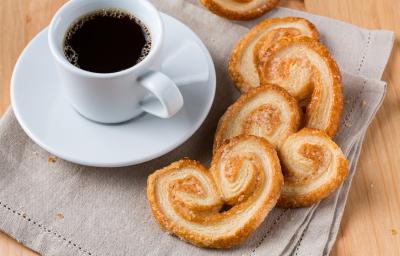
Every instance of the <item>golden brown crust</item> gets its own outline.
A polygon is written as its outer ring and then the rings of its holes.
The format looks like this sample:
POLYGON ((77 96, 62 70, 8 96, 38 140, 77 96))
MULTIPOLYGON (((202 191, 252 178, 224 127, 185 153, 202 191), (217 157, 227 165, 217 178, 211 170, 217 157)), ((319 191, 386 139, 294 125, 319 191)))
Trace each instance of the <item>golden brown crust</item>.
POLYGON ((323 130, 331 137, 335 135, 340 123, 340 119, 343 107, 343 97, 340 71, 336 63, 324 45, 308 37, 293 37, 291 38, 284 38, 278 41, 266 51, 264 57, 260 61, 258 67, 259 78, 262 83, 274 82, 278 85, 286 89, 295 97, 299 96, 298 100, 304 100, 304 91, 308 91, 310 84, 313 91, 307 109, 305 119, 306 127, 315 128, 323 130), (309 77, 309 83, 301 84, 299 81, 298 92, 294 95, 290 90, 294 87, 293 82, 288 83, 292 71, 294 66, 287 67, 293 63, 298 66, 296 72, 303 72, 301 76, 296 73, 296 77, 309 77), (315 57, 308 59, 306 54, 314 54, 318 55, 320 61, 327 66, 319 65, 319 63, 313 63, 315 57), (290 55, 283 55, 291 49, 290 55), (325 81, 323 77, 329 77, 329 81, 325 81), (297 54, 296 49, 299 49, 297 54))
POLYGON ((278 86, 269 84, 264 85, 253 89, 247 93, 242 95, 235 103, 230 106, 221 118, 218 124, 214 140, 213 153, 227 139, 242 134, 248 134, 262 137, 268 140, 275 148, 279 148, 280 146, 288 136, 298 131, 301 123, 301 110, 296 100, 283 89, 278 86), (266 106, 276 110, 272 115, 262 109, 266 106), (283 119, 281 112, 285 112, 289 120, 283 119), (253 129, 248 129, 251 125, 253 129), (260 109, 262 111, 255 112, 260 109), (278 129, 284 127, 286 129, 278 129))
POLYGON ((223 4, 222 0, 220 4, 219 2, 214 0, 199 0, 203 5, 212 12, 222 17, 233 20, 248 20, 256 18, 261 16, 270 10, 274 8, 278 4, 279 0, 250 0, 246 1, 232 0, 224 0, 238 5, 238 8, 230 8, 229 5, 223 4), (252 2, 260 2, 254 6, 253 6, 252 2))
POLYGON ((285 183, 277 206, 287 208, 306 207, 318 202, 325 198, 341 185, 348 175, 348 163, 339 147, 322 131, 315 129, 305 128, 297 133, 290 136, 284 144, 280 153, 280 158, 284 175, 285 183), (313 147, 320 148, 325 155, 317 155, 313 152, 313 147), (311 150, 305 154, 301 149, 308 145, 312 145, 311 150), (317 164, 314 171, 312 166, 317 164), (325 163, 320 162, 325 160, 325 163))
MULTIPOLYGON (((285 17, 283 18, 273 18, 264 20, 250 30, 235 46, 230 57, 228 68, 229 73, 237 88, 242 92, 246 92, 252 88, 260 86, 260 84, 251 80, 249 76, 258 76, 254 60, 247 60, 253 64, 255 74, 249 74, 248 72, 244 72, 239 65, 243 60, 243 58, 253 58, 254 54, 252 49, 247 49, 254 47, 258 41, 271 32, 277 29, 282 29, 281 24, 286 26, 291 23, 303 26, 303 30, 298 32, 302 35, 307 35, 318 41, 319 37, 318 31, 312 23, 305 19, 297 17, 285 17), (247 50, 251 51, 251 54, 244 56, 247 50)), ((293 27, 289 27, 290 30, 297 29, 293 27)))
POLYGON ((266 53, 269 48, 270 47, 276 42, 283 38, 301 36, 301 35, 298 29, 292 28, 277 28, 268 33, 267 33, 261 37, 260 38, 255 44, 253 52, 254 64, 257 65, 266 53))
MULTIPOLYGON (((175 235, 188 242, 201 247, 220 248, 227 248, 237 245, 247 238, 262 222, 278 200, 283 182, 283 178, 277 153, 267 141, 259 137, 243 135, 231 139, 221 146, 213 157, 211 168, 209 172, 199 163, 185 158, 155 172, 149 176, 147 184, 147 196, 153 215, 162 229, 175 235), (222 205, 229 193, 235 193, 222 185, 220 181, 229 182, 230 177, 226 175, 226 163, 237 157, 243 157, 242 162, 234 162, 232 167, 228 164, 228 168, 240 169, 241 172, 245 171, 254 176, 255 185, 246 187, 248 193, 247 198, 239 199, 231 209, 223 212, 215 211, 215 205, 222 205), (202 184, 199 194, 203 194, 202 189, 210 188, 206 193, 214 193, 207 195, 218 199, 212 201, 209 212, 205 214, 206 204, 200 213, 192 208, 178 210, 182 206, 179 201, 204 200, 204 196, 197 198, 193 188, 183 189, 181 181, 191 175, 197 176, 197 180, 208 180, 202 184), (245 164, 247 168, 237 168, 245 164), (187 193, 181 196, 182 191, 187 193), (175 184, 179 183, 179 189, 175 184), (182 211, 187 212, 182 215, 182 211)), ((193 182, 192 178, 189 182, 193 182)))

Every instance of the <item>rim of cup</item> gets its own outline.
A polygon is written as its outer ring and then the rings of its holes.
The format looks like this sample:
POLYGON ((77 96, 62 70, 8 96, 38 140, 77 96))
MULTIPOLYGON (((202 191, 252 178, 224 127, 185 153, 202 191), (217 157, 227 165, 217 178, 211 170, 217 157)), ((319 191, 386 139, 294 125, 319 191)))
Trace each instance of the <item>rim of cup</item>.
MULTIPOLYGON (((53 17, 50 23, 48 33, 48 42, 50 50, 57 61, 65 68, 69 71, 85 77, 94 78, 112 78, 126 75, 144 66, 153 60, 156 54, 160 49, 164 31, 159 11, 149 2, 146 0, 138 0, 130 2, 133 4, 139 4, 143 5, 153 13, 156 19, 155 21, 159 27, 159 31, 157 35, 158 40, 154 40, 154 36, 150 27, 151 45, 150 51, 144 59, 131 67, 120 71, 109 73, 98 73, 85 70, 79 68, 69 62, 64 54, 56 44, 54 39, 56 35, 54 35, 55 31, 55 27, 59 21, 63 13, 79 6, 79 4, 87 2, 87 0, 71 0, 62 6, 53 17)), ((78 20, 86 14, 75 17, 70 23, 66 31, 63 32, 63 38, 74 22, 78 20)), ((110 6, 105 8, 114 8, 123 10, 135 16, 135 14, 126 10, 112 6, 112 0, 109 0, 110 6)), ((143 23, 147 26, 149 24, 143 23)), ((96 9, 92 10, 96 12, 96 9)), ((102 8, 97 9, 101 10, 102 8)))

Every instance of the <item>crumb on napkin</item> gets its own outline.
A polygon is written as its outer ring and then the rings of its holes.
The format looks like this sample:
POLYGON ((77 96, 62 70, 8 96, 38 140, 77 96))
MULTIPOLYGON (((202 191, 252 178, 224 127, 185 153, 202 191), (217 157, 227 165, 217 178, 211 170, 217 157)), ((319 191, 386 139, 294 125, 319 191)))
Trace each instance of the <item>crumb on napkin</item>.
POLYGON ((364 108, 367 106, 367 101, 366 100, 362 100, 361 103, 361 107, 364 108))
POLYGON ((54 156, 49 156, 48 158, 48 162, 53 163, 55 163, 57 160, 58 159, 54 156))
POLYGON ((62 219, 64 219, 64 214, 62 213, 58 213, 57 212, 56 217, 61 220, 62 219))

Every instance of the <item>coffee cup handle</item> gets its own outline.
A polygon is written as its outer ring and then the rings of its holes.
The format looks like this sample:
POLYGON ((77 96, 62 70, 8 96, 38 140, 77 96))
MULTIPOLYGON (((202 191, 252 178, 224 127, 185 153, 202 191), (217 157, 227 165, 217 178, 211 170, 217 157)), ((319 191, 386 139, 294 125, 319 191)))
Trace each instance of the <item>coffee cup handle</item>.
POLYGON ((183 99, 182 95, 174 82, 168 77, 164 74, 160 72, 152 72, 140 78, 138 81, 142 86, 152 93, 155 97, 150 97, 144 100, 140 104, 142 109, 146 112, 153 115, 163 118, 167 118, 171 117, 177 113, 181 109, 183 105, 183 99))

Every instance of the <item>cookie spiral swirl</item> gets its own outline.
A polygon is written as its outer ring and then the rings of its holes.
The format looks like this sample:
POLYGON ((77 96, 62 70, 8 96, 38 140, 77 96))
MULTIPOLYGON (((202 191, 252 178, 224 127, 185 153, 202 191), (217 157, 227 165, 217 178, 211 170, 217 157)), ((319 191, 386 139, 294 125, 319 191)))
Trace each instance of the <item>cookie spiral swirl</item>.
POLYGON ((328 50, 319 42, 307 37, 294 37, 281 39, 268 49, 258 65, 258 71, 260 79, 262 83, 274 83, 284 88, 299 101, 310 98, 306 108, 305 123, 306 127, 319 129, 325 131, 328 135, 332 137, 336 134, 340 121, 341 114, 343 106, 343 99, 341 77, 339 70, 336 63, 330 55, 328 50))
POLYGON ((276 6, 280 0, 200 0, 202 4, 212 12, 220 16, 224 17, 228 19, 239 20, 247 20, 259 17, 276 6))
POLYGON ((285 17, 283 18, 273 18, 264 20, 249 31, 237 44, 234 48, 230 57, 228 68, 229 73, 237 88, 242 92, 246 92, 255 87, 260 86, 260 81, 257 69, 257 67, 259 60, 259 55, 263 56, 265 51, 277 41, 282 38, 297 36, 306 36, 318 40, 319 38, 318 32, 313 24, 306 19, 295 17, 285 17))
POLYGON ((255 135, 267 139, 274 147, 278 149, 288 136, 298 131, 301 121, 301 110, 296 100, 287 91, 276 85, 267 84, 254 89, 247 93, 242 95, 235 103, 231 105, 220 119, 215 136, 214 143, 214 152, 227 139, 243 134, 255 135))
POLYGON ((302 207, 309 206, 328 196, 333 191, 340 186, 347 176, 348 172, 348 163, 340 148, 323 131, 307 128, 305 128, 300 131, 288 137, 280 149, 279 156, 282 164, 282 168, 284 176, 284 186, 278 204, 281 207, 302 207))
POLYGON ((168 232, 172 233, 184 240, 201 247, 228 248, 238 244, 248 237, 260 224, 275 205, 279 197, 281 188, 283 184, 283 178, 277 153, 267 141, 259 137, 243 135, 233 138, 219 148, 214 155, 209 172, 198 162, 186 159, 181 160, 155 172, 148 177, 147 195, 153 215, 161 227, 168 232), (222 211, 224 205, 229 205, 228 210, 222 211))

